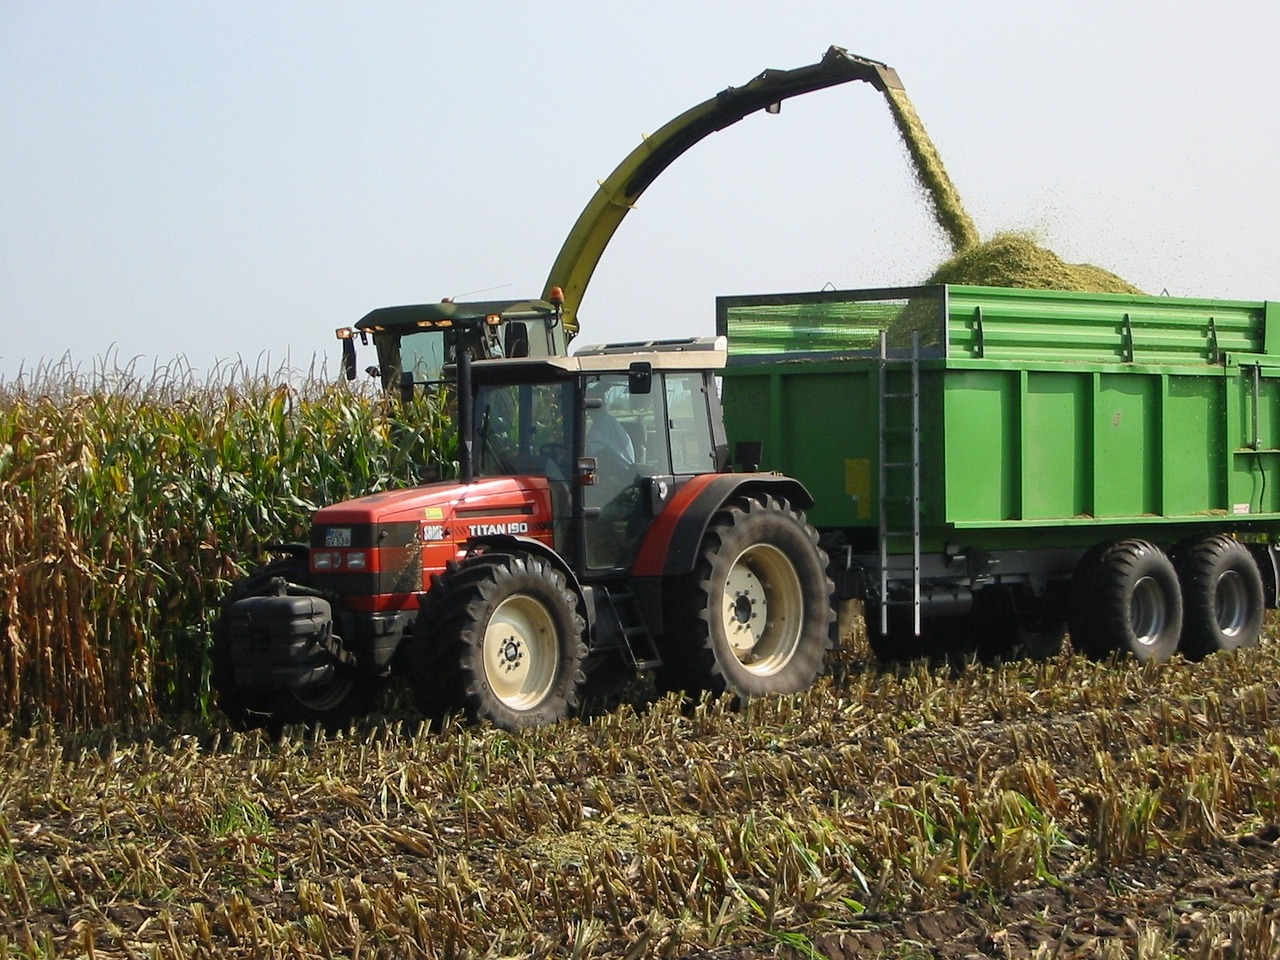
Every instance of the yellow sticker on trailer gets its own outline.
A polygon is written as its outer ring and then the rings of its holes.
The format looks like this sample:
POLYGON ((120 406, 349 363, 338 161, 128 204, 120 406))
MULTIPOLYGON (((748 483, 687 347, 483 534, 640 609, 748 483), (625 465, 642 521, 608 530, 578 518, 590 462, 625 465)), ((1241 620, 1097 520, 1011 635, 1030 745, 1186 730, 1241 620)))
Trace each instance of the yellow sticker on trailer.
POLYGON ((857 518, 861 520, 871 519, 871 463, 869 458, 853 458, 844 460, 845 480, 845 492, 855 502, 857 518))

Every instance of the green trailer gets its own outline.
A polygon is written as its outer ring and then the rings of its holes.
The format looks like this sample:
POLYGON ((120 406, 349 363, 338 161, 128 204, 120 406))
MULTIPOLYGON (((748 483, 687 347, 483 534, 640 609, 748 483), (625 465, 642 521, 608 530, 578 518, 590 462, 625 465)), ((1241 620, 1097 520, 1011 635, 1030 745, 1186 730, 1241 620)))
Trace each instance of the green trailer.
POLYGON ((1096 657, 1118 650, 1160 660, 1180 650, 1192 657, 1257 641, 1265 607, 1276 605, 1280 514, 1280 304, 945 285, 928 287, 718 298, 718 332, 728 337, 729 357, 722 384, 727 436, 741 464, 781 472, 804 481, 817 501, 808 518, 820 529, 842 599, 863 601, 876 653, 892 657, 978 647, 987 652, 1050 652, 1059 646, 1069 625, 1074 644, 1096 657))

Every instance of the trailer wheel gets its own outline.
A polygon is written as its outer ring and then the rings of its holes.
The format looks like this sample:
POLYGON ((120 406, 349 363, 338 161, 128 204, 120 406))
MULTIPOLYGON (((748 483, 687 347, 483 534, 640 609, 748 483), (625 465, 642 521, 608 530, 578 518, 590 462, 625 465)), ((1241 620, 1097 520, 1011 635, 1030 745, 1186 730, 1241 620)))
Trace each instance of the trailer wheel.
POLYGON ((472 723, 487 720, 507 730, 550 724, 568 716, 577 705, 578 689, 585 679, 581 666, 587 651, 583 638, 585 623, 562 573, 546 560, 533 556, 491 555, 435 585, 448 592, 440 601, 443 621, 422 620, 415 643, 414 684, 422 711, 430 717, 460 706, 472 723), (453 687, 451 691, 442 690, 444 682, 453 687))
POLYGON ((1261 575, 1248 549, 1238 541, 1225 535, 1217 535, 1180 545, 1173 551, 1181 588, 1184 607, 1181 647, 1184 655, 1199 660, 1211 653, 1255 645, 1258 641, 1264 614, 1264 596, 1261 575))
POLYGON ((1169 558, 1157 546, 1137 539, 1121 541, 1092 550, 1085 556, 1076 572, 1071 627, 1072 640, 1091 658, 1102 659, 1114 652, 1131 655, 1140 660, 1166 661, 1177 651, 1182 625, 1182 600, 1177 575, 1169 558))
POLYGON ((297 557, 289 557, 265 565, 234 584, 224 600, 213 630, 211 653, 211 684, 217 695, 217 705, 233 726, 243 729, 261 728, 276 732, 289 723, 329 729, 342 729, 374 707, 380 688, 377 678, 344 665, 338 665, 333 679, 322 687, 308 691, 250 695, 235 683, 235 666, 231 658, 230 607, 237 601, 248 597, 268 595, 273 579, 282 578, 291 583, 306 585, 310 582, 307 560, 297 557))
POLYGON ((817 543, 817 533, 788 502, 770 497, 742 496, 726 504, 716 513, 704 536, 695 570, 677 593, 679 600, 673 618, 677 631, 668 630, 670 660, 679 672, 681 686, 690 691, 731 692, 746 696, 800 692, 809 688, 821 671, 827 650, 831 647, 835 616, 831 603, 833 585, 827 574, 827 558, 817 543))

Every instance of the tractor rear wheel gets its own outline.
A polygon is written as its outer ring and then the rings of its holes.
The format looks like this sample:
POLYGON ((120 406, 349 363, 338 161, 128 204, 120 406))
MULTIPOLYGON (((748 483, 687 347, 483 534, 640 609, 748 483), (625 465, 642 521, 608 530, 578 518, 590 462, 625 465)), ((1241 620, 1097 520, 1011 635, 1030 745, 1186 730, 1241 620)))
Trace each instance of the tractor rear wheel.
POLYGON ((831 647, 835 616, 831 603, 832 583, 827 574, 827 558, 818 546, 816 532, 790 503, 767 496, 742 496, 724 505, 713 518, 703 538, 695 569, 679 590, 665 647, 677 685, 688 691, 732 692, 743 696, 795 693, 809 688, 823 668, 826 651, 831 647))
POLYGON ((1184 608, 1181 649, 1188 658, 1200 659, 1212 653, 1256 645, 1261 631, 1265 604, 1261 574, 1248 549, 1238 541, 1225 535, 1217 535, 1180 545, 1174 550, 1175 564, 1181 586, 1184 608))
POLYGON ((488 555, 439 580, 438 616, 421 621, 412 659, 415 690, 422 713, 433 718, 460 708, 471 722, 487 721, 507 730, 550 724, 568 716, 577 707, 579 686, 584 682, 582 664, 586 655, 585 622, 563 574, 545 559, 528 555, 488 555))

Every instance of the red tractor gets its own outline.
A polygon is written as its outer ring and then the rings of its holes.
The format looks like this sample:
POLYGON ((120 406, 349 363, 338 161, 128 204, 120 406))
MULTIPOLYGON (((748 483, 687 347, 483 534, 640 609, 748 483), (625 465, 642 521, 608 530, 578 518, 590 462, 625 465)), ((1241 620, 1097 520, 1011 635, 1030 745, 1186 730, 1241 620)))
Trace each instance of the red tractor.
POLYGON ((471 361, 464 354, 457 365, 460 479, 371 495, 317 511, 309 545, 284 546, 289 555, 237 583, 222 606, 213 649, 214 682, 223 711, 241 725, 340 724, 371 709, 383 680, 402 674, 426 717, 457 713, 510 729, 554 722, 575 712, 586 697, 622 677, 653 674, 659 689, 754 695, 799 692, 809 687, 822 669, 834 622, 826 557, 803 513, 813 502, 801 483, 775 473, 730 471, 715 377, 727 360, 723 338, 588 347, 570 356, 471 361))

